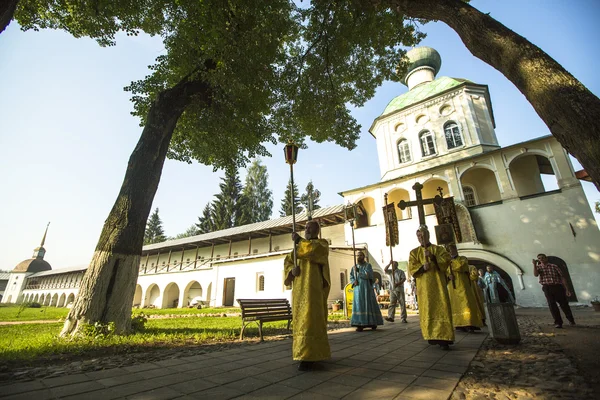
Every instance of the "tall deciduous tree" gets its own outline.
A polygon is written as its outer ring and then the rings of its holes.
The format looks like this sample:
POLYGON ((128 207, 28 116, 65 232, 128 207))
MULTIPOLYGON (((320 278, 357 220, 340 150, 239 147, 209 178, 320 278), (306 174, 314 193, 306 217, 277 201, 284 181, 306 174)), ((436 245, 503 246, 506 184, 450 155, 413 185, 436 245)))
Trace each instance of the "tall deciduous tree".
POLYGON ((145 227, 166 156, 188 162, 195 160, 217 168, 238 167, 258 155, 269 155, 262 143, 292 139, 301 145, 307 136, 316 142, 331 141, 350 149, 354 148, 361 128, 350 114, 349 106, 359 107, 374 94, 376 88, 383 80, 392 78, 403 53, 398 46, 413 46, 419 38, 411 24, 405 25, 392 11, 376 12, 365 15, 351 3, 333 3, 324 9, 299 9, 289 0, 235 0, 224 3, 218 0, 166 2, 157 0, 129 0, 111 3, 39 3, 34 0, 21 0, 16 17, 24 28, 52 27, 65 29, 76 36, 91 36, 103 44, 112 44, 115 32, 123 29, 133 35, 140 29, 163 37, 165 54, 159 57, 149 76, 129 85, 136 113, 142 120, 142 135, 130 159, 120 193, 105 223, 89 268, 84 276, 78 296, 64 323, 62 335, 75 334, 85 323, 114 323, 117 334, 130 329, 131 304, 133 300, 145 227), (347 21, 342 28, 350 36, 339 35, 327 40, 338 28, 337 19, 347 21), (373 38, 364 32, 379 32, 373 38))
POLYGON ((211 202, 208 202, 203 210, 202 216, 198 217, 198 223, 194 224, 197 228, 199 234, 209 233, 215 230, 214 224, 212 218, 212 206, 211 202))
POLYGON ((247 216, 248 223, 260 222, 268 220, 272 213, 273 203, 272 192, 268 186, 268 176, 267 167, 261 163, 260 159, 255 159, 247 170, 243 194, 246 200, 246 205, 245 212, 247 216))
POLYGON ((150 244, 162 242, 166 240, 163 227, 162 226, 162 222, 159 215, 159 210, 157 207, 154 212, 149 218, 146 227, 144 238, 144 244, 150 244))
POLYGON ((312 180, 310 180, 305 189, 304 194, 300 197, 300 201, 306 212, 308 212, 309 208, 312 212, 313 211, 322 207, 318 203, 320 199, 321 194, 319 190, 315 189, 312 180))
POLYGON ((221 190, 215 197, 212 207, 212 219, 215 230, 221 230, 245 224, 249 222, 245 219, 247 216, 245 212, 246 206, 246 200, 242 193, 243 189, 239 177, 237 169, 233 168, 228 168, 219 186, 221 190))
POLYGON ((295 181, 292 188, 291 178, 288 182, 284 196, 281 202, 280 216, 283 217, 290 215, 292 215, 292 204, 291 193, 293 193, 294 203, 295 207, 294 207, 296 215, 297 214, 303 211, 302 206, 300 202, 299 194, 297 186, 295 181))

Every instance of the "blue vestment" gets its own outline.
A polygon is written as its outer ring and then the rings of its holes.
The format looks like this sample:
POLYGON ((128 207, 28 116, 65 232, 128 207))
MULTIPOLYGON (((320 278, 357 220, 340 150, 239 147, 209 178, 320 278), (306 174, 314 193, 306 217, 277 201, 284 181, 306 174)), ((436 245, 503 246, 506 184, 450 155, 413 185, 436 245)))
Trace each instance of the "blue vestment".
POLYGON ((351 322, 351 326, 359 326, 366 327, 379 325, 383 325, 383 320, 375 294, 372 287, 373 277, 373 272, 372 267, 369 263, 357 264, 358 274, 358 280, 355 276, 355 268, 351 268, 350 280, 352 284, 358 281, 358 285, 353 287, 353 304, 351 322))

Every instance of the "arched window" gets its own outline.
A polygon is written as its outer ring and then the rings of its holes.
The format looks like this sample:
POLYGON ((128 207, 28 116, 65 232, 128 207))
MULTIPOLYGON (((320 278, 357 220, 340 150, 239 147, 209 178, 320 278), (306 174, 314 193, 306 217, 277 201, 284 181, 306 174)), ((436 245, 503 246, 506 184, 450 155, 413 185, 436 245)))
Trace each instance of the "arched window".
POLYGON ((462 138, 457 124, 453 122, 445 124, 444 128, 445 136, 448 149, 451 149, 462 146, 463 144, 462 138))
POLYGON ((472 187, 468 186, 463 186, 463 191, 465 204, 468 208, 469 207, 477 205, 477 203, 474 190, 472 187))
POLYGON ((399 141, 397 145, 399 157, 399 161, 402 165, 402 163, 406 163, 411 161, 411 157, 410 152, 408 141, 405 139, 403 139, 399 141))
POLYGON ((420 134, 420 138, 421 146, 423 157, 430 156, 436 154, 435 144, 435 140, 433 134, 429 131, 425 131, 420 134))
POLYGON ((264 275, 259 275, 258 282, 258 291, 264 291, 265 283, 265 279, 264 275))

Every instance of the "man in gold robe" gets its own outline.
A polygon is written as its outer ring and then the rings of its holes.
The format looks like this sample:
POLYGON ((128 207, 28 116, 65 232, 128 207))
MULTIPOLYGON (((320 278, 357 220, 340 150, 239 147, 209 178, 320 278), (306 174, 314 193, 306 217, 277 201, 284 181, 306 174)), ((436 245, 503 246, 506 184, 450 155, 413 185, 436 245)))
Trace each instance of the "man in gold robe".
POLYGON ((449 297, 446 285, 448 280, 446 274, 450 260, 450 256, 444 247, 431 244, 429 240, 429 233, 426 226, 422 225, 417 231, 417 237, 421 245, 410 252, 409 263, 410 274, 416 279, 417 294, 420 317, 420 325, 423 337, 431 344, 436 344, 445 350, 449 350, 449 345, 453 343, 455 338, 449 297))
POLYGON ((454 277, 453 281, 448 283, 448 290, 450 299, 452 314, 452 321, 455 329, 472 332, 476 330, 480 330, 483 325, 481 316, 472 286, 477 284, 471 281, 467 257, 459 256, 456 245, 452 244, 448 246, 451 257, 450 263, 448 267, 448 274, 454 277))
POLYGON ((330 273, 328 261, 329 248, 327 240, 318 238, 320 227, 316 221, 308 221, 305 230, 305 239, 296 233, 292 233, 292 238, 296 244, 297 263, 300 271, 294 271, 293 253, 286 256, 284 263, 285 277, 285 284, 289 286, 293 281, 292 296, 293 334, 293 359, 300 361, 297 369, 304 371, 312 369, 313 362, 327 359, 331 356, 327 333, 327 301, 330 289, 330 273))
POLYGON ((470 279, 472 283, 472 288, 474 293, 477 300, 477 306, 481 316, 483 326, 486 326, 485 321, 485 314, 483 298, 483 293, 482 286, 485 286, 485 283, 483 282, 482 273, 475 266, 469 264, 469 273, 470 279))

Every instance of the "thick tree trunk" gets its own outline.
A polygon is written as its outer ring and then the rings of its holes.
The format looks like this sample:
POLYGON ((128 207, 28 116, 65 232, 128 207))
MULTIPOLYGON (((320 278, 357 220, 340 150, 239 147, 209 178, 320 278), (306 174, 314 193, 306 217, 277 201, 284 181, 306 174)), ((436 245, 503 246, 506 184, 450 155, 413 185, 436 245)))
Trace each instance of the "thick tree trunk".
POLYGON ((78 296, 65 322, 61 336, 76 334, 83 324, 99 322, 104 323, 115 322, 115 333, 125 333, 130 329, 132 304, 137 278, 145 227, 159 182, 170 141, 177 122, 187 105, 195 98, 208 104, 209 100, 209 86, 203 83, 185 78, 177 85, 160 93, 150 108, 145 126, 139 141, 130 158, 124 180, 118 197, 105 223, 90 265, 83 278, 78 296))
POLYGON ((10 23, 13 18, 17 5, 19 0, 2 0, 0 3, 0 33, 2 33, 10 23))
POLYGON ((501 72, 506 77, 521 91, 556 138, 567 151, 578 159, 592 179, 598 190, 600 190, 600 99, 592 93, 587 88, 547 54, 526 39, 517 34, 488 15, 481 12, 461 0, 367 0, 373 5, 390 7, 403 16, 442 21, 455 30, 472 54, 501 72))

